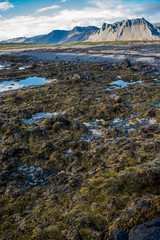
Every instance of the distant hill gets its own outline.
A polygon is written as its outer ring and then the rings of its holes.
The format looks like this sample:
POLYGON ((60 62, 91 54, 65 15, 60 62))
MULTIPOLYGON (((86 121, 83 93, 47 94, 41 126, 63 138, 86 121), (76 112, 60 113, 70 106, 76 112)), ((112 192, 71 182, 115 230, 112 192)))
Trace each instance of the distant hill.
POLYGON ((94 26, 84 27, 77 26, 70 31, 64 30, 54 30, 48 34, 44 35, 37 36, 29 38, 22 37, 18 38, 11 39, 4 42, 11 43, 67 43, 74 42, 93 41, 97 42, 98 41, 114 41, 125 40, 129 41, 136 40, 160 40, 160 26, 157 24, 152 24, 143 18, 140 19, 126 20, 120 22, 116 22, 112 24, 110 24, 104 23, 100 29, 94 26))
POLYGON ((152 25, 155 25, 153 26, 160 27, 160 23, 156 23, 152 25))
POLYGON ((89 36, 93 34, 99 30, 99 28, 92 26, 87 27, 83 27, 77 26, 70 31, 64 30, 55 30, 46 35, 42 35, 33 37, 31 38, 27 38, 23 37, 19 38, 10 39, 4 42, 11 43, 51 43, 63 43, 87 41, 89 37, 89 36))
POLYGON ((158 29, 160 33, 160 23, 157 23, 153 25, 157 28, 158 28, 158 29))
POLYGON ((160 29, 147 21, 143 18, 140 19, 126 20, 112 24, 103 23, 105 24, 103 24, 101 29, 95 34, 91 35, 88 40, 95 41, 109 41, 128 40, 160 40, 160 29))

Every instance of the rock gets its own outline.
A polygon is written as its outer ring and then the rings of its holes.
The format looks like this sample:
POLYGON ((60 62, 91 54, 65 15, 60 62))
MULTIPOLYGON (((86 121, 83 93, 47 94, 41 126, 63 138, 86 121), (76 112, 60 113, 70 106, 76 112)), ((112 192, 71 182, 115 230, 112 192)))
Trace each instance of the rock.
POLYGON ((54 132, 57 132, 61 130, 62 129, 68 129, 71 123, 65 116, 60 116, 62 115, 56 117, 56 123, 54 125, 54 132))
POLYGON ((113 99, 116 101, 120 99, 120 96, 116 95, 117 94, 112 94, 109 96, 112 100, 113 99))
POLYGON ((65 127, 64 123, 60 122, 56 122, 54 126, 54 132, 57 133, 61 130, 64 129, 65 129, 65 127))
POLYGON ((88 131, 88 129, 86 125, 80 122, 74 122, 73 124, 73 128, 77 131, 82 131, 83 133, 87 133, 88 131))
POLYGON ((29 131, 30 137, 36 138, 37 137, 46 138, 47 137, 47 133, 46 129, 39 127, 37 127, 29 131))
POLYGON ((2 119, 0 119, 0 128, 3 126, 4 122, 4 120, 2 119))
POLYGON ((119 68, 117 63, 113 63, 112 66, 113 71, 114 70, 118 70, 119 68))
POLYGON ((82 240, 82 239, 78 231, 75 231, 72 236, 71 239, 72 240, 82 240))
POLYGON ((56 132, 57 132, 61 130, 62 129, 66 129, 70 126, 71 122, 64 116, 60 115, 55 118, 46 119, 43 123, 43 127, 47 130, 49 130, 53 128, 55 133, 56 132))
POLYGON ((73 75, 72 80, 78 79, 82 79, 81 78, 80 74, 74 74, 74 77, 73 75))
POLYGON ((52 129, 55 122, 56 121, 55 118, 49 118, 45 120, 44 119, 43 126, 46 130, 48 130, 52 129))
MULTIPOLYGON (((113 235, 108 239, 110 240, 128 240, 128 233, 120 231, 119 232, 113 235)), ((139 240, 139 238, 135 239, 138 240, 139 240)))
POLYGON ((131 229, 131 231, 129 233, 129 240, 159 240, 160 238, 160 217, 159 217, 152 221, 148 221, 131 229))
POLYGON ((81 186, 82 182, 82 180, 81 176, 78 175, 74 177, 69 181, 70 186, 75 187, 77 188, 81 186))
POLYGON ((56 122, 60 122, 64 124, 65 126, 69 126, 71 122, 64 116, 60 115, 56 117, 56 122))
POLYGON ((92 80, 92 77, 90 76, 86 76, 87 81, 88 80, 92 80))
POLYGON ((131 67, 131 63, 130 60, 126 59, 120 63, 119 66, 119 67, 123 69, 130 68, 131 67))
POLYGON ((11 162, 11 159, 16 157, 17 155, 22 154, 27 154, 29 150, 30 149, 24 148, 17 148, 13 147, 9 149, 4 151, 3 156, 2 154, 2 159, 0 160, 5 161, 7 161, 9 158, 11 162))
POLYGON ((92 203, 91 204, 91 208, 95 209, 101 206, 100 205, 98 203, 94 202, 92 203))
POLYGON ((155 117, 156 116, 156 112, 154 110, 150 110, 145 114, 149 117, 155 117))
POLYGON ((135 66, 132 66, 132 70, 135 71, 139 71, 140 70, 140 66, 137 65, 133 65, 135 66))
POLYGON ((108 200, 108 204, 111 206, 113 206, 116 202, 116 198, 111 198, 108 200))

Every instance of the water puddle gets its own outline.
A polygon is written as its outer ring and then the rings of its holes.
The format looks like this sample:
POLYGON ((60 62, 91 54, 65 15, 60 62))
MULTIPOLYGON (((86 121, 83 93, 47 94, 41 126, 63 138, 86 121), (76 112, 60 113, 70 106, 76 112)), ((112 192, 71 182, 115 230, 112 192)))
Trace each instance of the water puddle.
MULTIPOLYGON (((123 118, 117 118, 113 119, 112 123, 110 124, 109 125, 109 130, 110 128, 114 128, 114 129, 119 131, 124 132, 124 133, 126 136, 129 132, 134 131, 140 127, 140 126, 144 126, 156 124, 157 121, 153 118, 149 119, 141 118, 135 118, 134 123, 131 118, 135 116, 131 116, 128 118, 129 117, 123 118)), ((118 133, 117 137, 118 136, 122 136, 124 134, 122 133, 118 133)))
POLYGON ((123 78, 119 75, 117 75, 117 78, 119 79, 123 78))
POLYGON ((56 116, 62 113, 63 112, 58 111, 60 112, 46 113, 44 113, 40 112, 42 113, 37 113, 32 116, 32 118, 25 120, 23 121, 26 123, 30 125, 33 123, 37 123, 35 124, 40 123, 45 119, 50 118, 52 118, 50 117, 56 116))
POLYGON ((102 131, 94 129, 92 129, 89 131, 93 133, 89 134, 87 134, 81 137, 80 140, 81 140, 85 141, 89 143, 93 141, 94 139, 98 139, 102 137, 102 131))
POLYGON ((125 133, 127 133, 131 131, 134 131, 135 129, 135 124, 132 123, 129 118, 121 118, 123 119, 119 118, 114 118, 116 119, 113 119, 111 126, 112 127, 121 131, 125 131, 125 133))
POLYGON ((152 106, 156 107, 160 107, 160 103, 154 104, 156 103, 151 103, 152 106))
POLYGON ((153 79, 153 81, 158 85, 160 85, 160 79, 158 78, 153 79))
POLYGON ((102 127, 101 123, 105 121, 102 119, 95 119, 95 121, 93 122, 87 122, 89 123, 84 122, 84 126, 85 124, 88 128, 90 132, 90 133, 83 136, 82 136, 80 140, 83 140, 87 142, 92 142, 93 139, 97 139, 102 137, 102 131, 98 129, 102 127))
POLYGON ((20 69, 18 70, 24 70, 28 68, 30 68, 30 66, 23 66, 18 68, 20 69))
POLYGON ((137 118, 137 121, 141 124, 139 125, 144 126, 149 125, 156 124, 157 120, 156 122, 156 119, 153 118, 149 119, 141 118, 137 118))
POLYGON ((4 92, 4 91, 20 89, 21 88, 26 87, 39 85, 43 85, 47 83, 49 83, 53 81, 56 81, 54 80, 48 80, 44 78, 36 77, 28 77, 27 79, 18 81, 19 82, 13 81, 4 81, 0 83, 0 92, 4 92))
POLYGON ((5 65, 1 65, 0 63, 0 69, 6 68, 5 67, 5 65))
POLYGON ((94 135, 92 134, 86 134, 86 135, 81 137, 80 140, 87 142, 88 142, 88 143, 93 141, 94 137, 94 135))
POLYGON ((68 155, 73 153, 74 152, 70 149, 67 150, 63 152, 63 153, 68 155))
POLYGON ((1 62, 0 66, 0 70, 4 69, 5 68, 10 66, 10 64, 4 63, 2 64, 1 62))
POLYGON ((91 131, 94 136, 101 137, 102 133, 102 131, 94 129, 91 129, 91 131))
POLYGON ((116 80, 118 81, 114 81, 108 85, 112 85, 108 88, 104 90, 109 91, 111 91, 117 89, 124 88, 122 87, 127 87, 129 85, 133 85, 137 83, 142 83, 142 81, 132 82, 126 82, 122 80, 116 80))
POLYGON ((104 119, 95 119, 95 121, 86 123, 87 122, 84 122, 84 126, 85 124, 90 130, 96 128, 101 128, 101 123, 106 121, 102 120, 104 119))

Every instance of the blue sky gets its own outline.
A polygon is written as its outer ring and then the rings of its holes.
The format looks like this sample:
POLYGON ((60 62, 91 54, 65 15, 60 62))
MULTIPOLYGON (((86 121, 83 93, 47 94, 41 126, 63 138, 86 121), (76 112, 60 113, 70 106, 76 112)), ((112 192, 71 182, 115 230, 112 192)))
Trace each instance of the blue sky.
POLYGON ((114 0, 54 0, 44 0, 46 1, 38 0, 0 0, 0 40, 24 36, 28 37, 42 34, 46 34, 55 29, 71 29, 77 25, 82 26, 87 26, 92 25, 100 27, 104 23, 102 22, 112 23, 116 21, 120 21, 126 19, 139 18, 144 17, 149 21, 153 23, 160 22, 160 0, 114 0))

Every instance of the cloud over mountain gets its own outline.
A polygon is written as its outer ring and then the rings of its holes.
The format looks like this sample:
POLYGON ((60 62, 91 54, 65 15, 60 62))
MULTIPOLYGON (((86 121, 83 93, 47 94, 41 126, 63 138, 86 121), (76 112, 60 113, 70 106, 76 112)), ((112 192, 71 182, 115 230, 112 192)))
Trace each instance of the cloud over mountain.
POLYGON ((6 42, 14 42, 37 43, 64 43, 73 42, 92 41, 96 42, 99 41, 99 42, 104 41, 114 41, 125 40, 129 41, 136 40, 160 40, 160 31, 159 27, 153 25, 147 21, 143 18, 140 19, 126 20, 125 20, 111 24, 104 23, 100 29, 96 27, 92 26, 86 27, 76 27, 71 30, 72 31, 62 30, 54 30, 48 34, 44 35, 36 36, 32 38, 18 38, 9 40, 6 42))
MULTIPOLYGON (((159 21, 160 17, 160 5, 159 1, 155 0, 149 0, 145 2, 139 1, 111 0, 102 0, 91 0, 82 5, 82 8, 65 4, 70 1, 68 1, 64 4, 61 3, 66 1, 62 0, 59 3, 60 8, 56 5, 48 6, 40 8, 26 15, 18 15, 14 17, 7 18, 7 17, 0 19, 0 40, 23 36, 30 37, 41 34, 46 34, 54 29, 64 29, 69 30, 77 26, 87 26, 92 25, 100 27, 103 22, 112 23, 116 21, 122 21, 123 19, 138 18, 147 18, 147 20, 153 23, 159 21)), ((9 8, 14 7, 9 2, 5 2, 9 8)))
POLYGON ((3 2, 0 2, 0 9, 1 11, 5 11, 11 8, 15 8, 13 7, 15 6, 7 1, 3 2))

